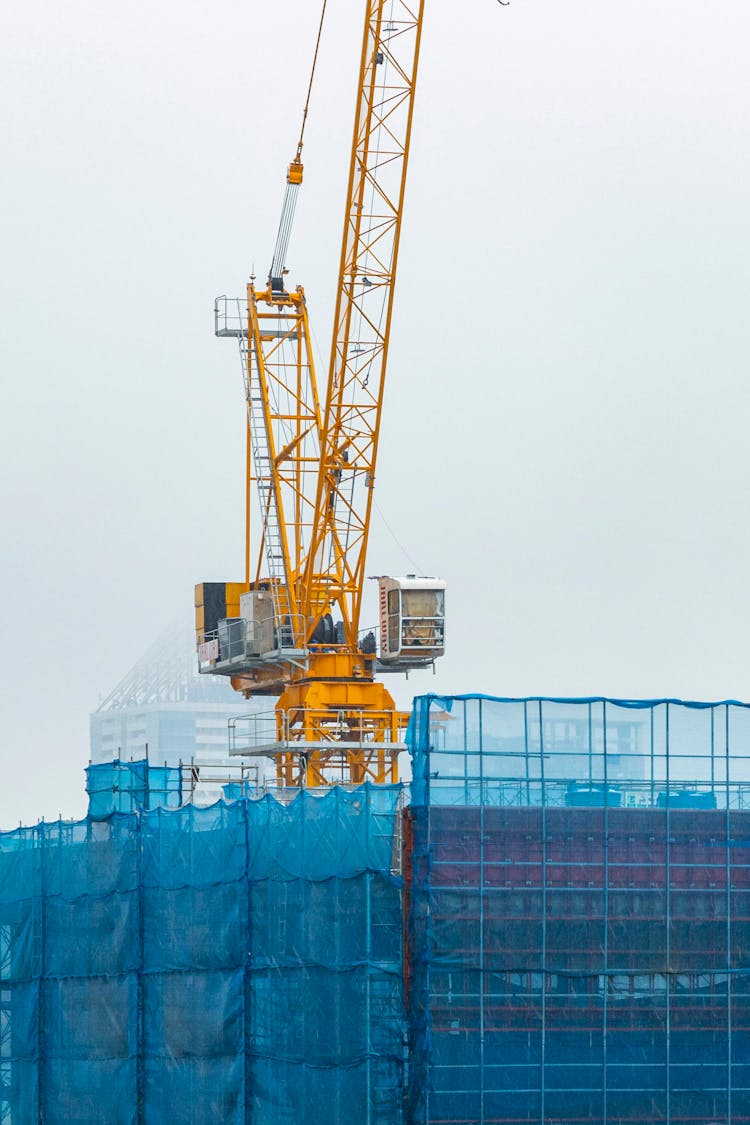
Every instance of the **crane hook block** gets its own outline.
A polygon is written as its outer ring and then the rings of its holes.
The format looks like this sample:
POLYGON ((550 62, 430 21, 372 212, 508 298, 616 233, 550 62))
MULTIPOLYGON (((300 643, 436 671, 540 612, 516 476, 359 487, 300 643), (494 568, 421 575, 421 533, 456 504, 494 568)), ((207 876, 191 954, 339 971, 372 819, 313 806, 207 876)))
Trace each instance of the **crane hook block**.
POLYGON ((303 166, 302 162, 298 160, 294 160, 288 167, 287 179, 287 183, 293 185, 301 185, 303 178, 303 166))

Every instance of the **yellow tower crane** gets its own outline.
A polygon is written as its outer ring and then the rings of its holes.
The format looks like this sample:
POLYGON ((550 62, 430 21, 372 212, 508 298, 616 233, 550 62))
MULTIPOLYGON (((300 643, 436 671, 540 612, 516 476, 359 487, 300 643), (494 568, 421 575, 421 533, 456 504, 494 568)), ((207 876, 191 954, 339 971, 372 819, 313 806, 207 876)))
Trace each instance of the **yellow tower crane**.
POLYGON ((374 631, 359 630, 406 178, 421 35, 424 0, 367 0, 330 360, 324 402, 319 398, 304 289, 287 290, 285 264, 297 195, 303 178, 302 137, 288 172, 282 215, 267 286, 248 285, 247 300, 216 299, 215 334, 239 339, 247 407, 246 573, 241 583, 202 583, 196 587, 196 626, 200 671, 231 677, 232 685, 246 696, 278 696, 270 725, 257 716, 247 744, 234 750, 272 757, 281 786, 320 786, 337 782, 396 781, 407 715, 399 710, 378 674, 430 666, 443 653, 445 632, 444 581, 415 576, 379 578, 379 645, 374 631), (251 542, 251 501, 259 511, 259 535, 251 542))

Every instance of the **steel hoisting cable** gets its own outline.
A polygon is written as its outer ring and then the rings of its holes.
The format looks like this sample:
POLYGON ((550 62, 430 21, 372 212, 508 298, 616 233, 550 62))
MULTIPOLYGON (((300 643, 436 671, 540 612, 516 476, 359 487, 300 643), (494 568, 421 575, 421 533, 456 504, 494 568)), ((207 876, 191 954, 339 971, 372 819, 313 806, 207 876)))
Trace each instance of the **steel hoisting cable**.
POLYGON ((327 0, 323 0, 322 8, 307 93, 304 105, 301 128, 295 157, 287 177, 287 182, 279 227, 269 275, 269 279, 281 279, 284 270, 291 234, 298 192, 302 177, 301 156, 305 128, 318 56, 327 4, 327 0), (294 165, 298 166, 298 176, 292 177, 291 172, 294 165))
POLYGON ((281 278, 285 267, 287 253, 290 240, 299 184, 287 181, 277 237, 268 279, 281 278))
POLYGON ((308 113, 310 99, 318 56, 327 4, 327 0, 323 0, 322 8, 313 60, 306 98, 304 107, 301 127, 296 156, 296 161, 300 160, 303 143, 304 132, 308 113))

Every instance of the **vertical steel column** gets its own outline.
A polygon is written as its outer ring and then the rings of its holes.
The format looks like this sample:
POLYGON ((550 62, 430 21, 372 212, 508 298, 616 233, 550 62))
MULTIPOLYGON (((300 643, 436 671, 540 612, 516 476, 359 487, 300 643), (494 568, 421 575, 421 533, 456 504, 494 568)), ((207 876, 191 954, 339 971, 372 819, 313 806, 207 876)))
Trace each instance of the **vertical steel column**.
POLYGON ((610 975, 609 966, 609 815, 608 770, 607 724, 606 702, 602 701, 603 743, 604 822, 603 902, 604 938, 602 983, 603 983, 602 1013, 602 1103, 603 1109, 602 1120, 606 1125, 608 1110, 608 1031, 610 975))
POLYGON ((372 873, 369 869, 365 872, 366 902, 366 963, 365 967, 366 977, 366 1120, 367 1125, 372 1122, 372 1058, 373 1054, 371 1025, 372 1011, 372 998, 371 994, 372 982, 372 932, 371 887, 372 873))
MULTIPOLYGON (((425 998, 424 1013, 425 1020, 424 1039, 429 1042, 428 1028, 431 1023, 432 1002, 431 985, 432 922, 430 918, 432 907, 431 878, 431 858, 432 854, 431 833, 431 799, 432 755, 433 747, 430 731, 428 702, 426 709, 425 718, 426 730, 423 724, 420 735, 427 759, 425 785, 425 826, 424 830, 425 838, 424 844, 425 854, 423 858, 424 888, 426 900, 425 914, 428 919, 424 934, 423 966, 425 998)), ((425 1080, 424 1101, 426 1122, 430 1121, 430 1061, 425 1064, 425 1080)), ((465 714, 465 701, 462 705, 465 714)))
MULTIPOLYGON (((301 1040, 303 1044, 307 1044, 307 1012, 308 1008, 307 971, 307 966, 300 965, 300 978, 301 985, 298 991, 300 1002, 302 1019, 301 1040)), ((310 797, 308 789, 304 788, 296 799, 300 806, 300 856, 306 856, 305 835, 305 829, 307 810, 309 805, 310 797)), ((302 887, 302 909, 304 916, 309 916, 309 882, 306 875, 298 874, 302 887)), ((304 1083, 305 1087, 303 1104, 307 1103, 308 1086, 307 1067, 303 1066, 304 1083)), ((336 788, 336 822, 338 831, 339 819, 339 801, 340 791, 336 788)), ((285 910, 289 910, 289 897, 285 887, 285 910)), ((289 987, 289 971, 287 967, 287 987, 289 987)), ((285 938, 289 931, 285 925, 285 938)))
POLYGON ((242 895, 240 906, 240 923, 244 938, 244 950, 242 970, 242 1029, 243 1069, 243 1100, 242 1113, 244 1125, 250 1125, 252 1110, 251 1070, 250 1061, 251 1005, 251 978, 250 965, 253 954, 253 941, 251 899, 252 895, 250 873, 249 800, 245 796, 243 800, 244 856, 244 876, 241 881, 242 895))
POLYGON ((653 808, 655 804, 655 761, 654 738, 654 709, 652 706, 650 709, 650 797, 651 807, 653 808))
POLYGON ((727 966, 727 1125, 732 1125, 733 1116, 732 1079, 733 1028, 732 1024, 733 1004, 732 947, 731 938, 732 934, 731 923, 732 912, 731 907, 732 897, 731 828, 730 799, 731 767, 730 742, 729 705, 725 703, 725 751, 726 819, 726 930, 727 952, 726 962, 727 966))
POLYGON ((46 843, 45 824, 43 819, 36 830, 40 845, 39 906, 39 965, 37 1046, 38 1056, 37 1079, 37 1112, 39 1125, 43 1125, 45 1118, 45 1084, 44 1077, 45 1055, 45 1043, 44 1030, 46 1023, 46 1008, 44 991, 46 967, 46 890, 45 869, 46 843))
POLYGON ((587 706, 588 720, 588 780, 590 786, 593 782, 593 742, 592 719, 592 704, 589 702, 587 706))
POLYGON ((523 703, 524 723, 524 739, 525 761, 526 799, 527 807, 531 807, 531 782, 529 760, 529 742, 528 719, 528 703, 525 699, 523 703))
POLYGON ((545 786, 543 712, 541 699, 538 704, 539 726, 539 752, 542 807, 541 824, 542 846, 541 894, 542 932, 541 999, 540 1102, 540 1124, 544 1125, 546 1112, 546 998, 547 976, 547 819, 546 815, 547 801, 545 786))
POLYGON ((672 986, 671 963, 671 810, 670 787, 670 758, 669 701, 665 705, 666 710, 665 727, 666 735, 665 758, 666 790, 666 956, 666 1116, 666 1125, 670 1125, 671 1119, 671 996, 672 986))
POLYGON ((485 890, 484 867, 485 839, 485 804, 483 758, 483 701, 479 699, 479 723, 478 727, 479 745, 479 779, 480 783, 479 828, 480 835, 479 846, 479 1049, 480 1091, 480 1125, 485 1125, 485 972, 484 929, 485 915, 484 906, 485 890))
MULTIPOLYGON (((366 933, 365 938, 366 960, 365 968, 366 976, 366 1117, 366 1125, 371 1125, 372 1119, 372 1093, 371 1089, 372 1073, 371 997, 372 977, 372 925, 371 888, 372 872, 370 868, 371 843, 370 838, 371 809, 370 793, 368 789, 365 794, 366 816, 366 868, 365 872, 366 904, 366 933)), ((337 788, 337 802, 340 791, 337 788)), ((337 887, 341 884, 337 881, 337 887)))
POLYGON ((467 712, 468 700, 463 704, 463 749, 464 771, 464 804, 467 809, 470 805, 470 784, 468 768, 469 763, 468 746, 468 735, 467 712))
POLYGON ((143 839, 143 813, 138 811, 134 812, 136 831, 136 858, 138 946, 136 976, 136 1119, 139 1125, 145 1120, 145 1093, 144 1070, 145 1031, 144 980, 145 945, 144 902, 143 839))
POLYGON ((4 1125, 12 1125, 13 1101, 12 1097, 13 1083, 13 989, 12 985, 13 945, 13 925, 4 921, 0 926, 0 1121, 4 1125))

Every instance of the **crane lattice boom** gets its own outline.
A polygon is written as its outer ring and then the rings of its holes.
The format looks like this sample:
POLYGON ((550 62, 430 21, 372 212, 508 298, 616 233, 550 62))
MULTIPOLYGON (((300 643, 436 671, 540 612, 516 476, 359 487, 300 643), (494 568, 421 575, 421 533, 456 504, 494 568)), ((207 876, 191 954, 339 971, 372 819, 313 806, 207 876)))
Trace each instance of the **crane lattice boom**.
POLYGON ((418 65, 424 0, 415 5, 395 0, 368 0, 360 72, 325 410, 313 540, 307 564, 305 587, 314 600, 322 586, 337 602, 342 614, 346 642, 354 646, 357 641, 381 416, 418 65))

